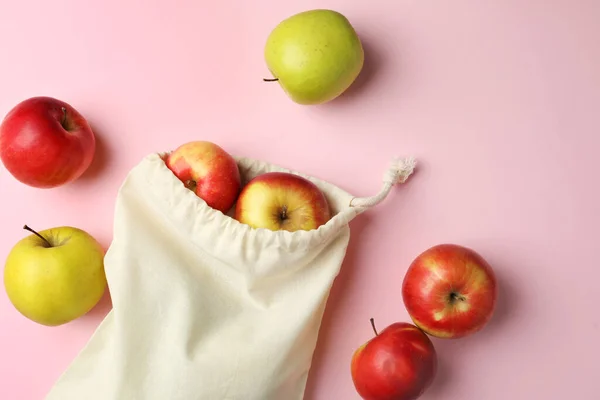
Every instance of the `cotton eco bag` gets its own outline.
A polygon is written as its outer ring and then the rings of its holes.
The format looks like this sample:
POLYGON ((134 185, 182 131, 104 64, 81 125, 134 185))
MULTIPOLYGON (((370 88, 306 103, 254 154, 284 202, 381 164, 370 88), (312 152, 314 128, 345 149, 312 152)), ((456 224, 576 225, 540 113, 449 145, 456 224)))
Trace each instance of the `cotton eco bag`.
POLYGON ((350 235, 349 223, 354 217, 383 200, 394 184, 405 181, 416 165, 412 159, 397 160, 386 173, 381 192, 372 198, 356 198, 330 183, 261 161, 236 157, 244 183, 257 175, 272 171, 292 172, 310 179, 325 193, 334 217, 316 230, 291 232, 253 229, 212 208, 182 184, 165 165, 162 154, 150 154, 131 170, 119 190, 116 202, 113 240, 104 260, 113 307, 82 350, 48 393, 46 400, 302 400, 327 297, 344 259, 350 235))

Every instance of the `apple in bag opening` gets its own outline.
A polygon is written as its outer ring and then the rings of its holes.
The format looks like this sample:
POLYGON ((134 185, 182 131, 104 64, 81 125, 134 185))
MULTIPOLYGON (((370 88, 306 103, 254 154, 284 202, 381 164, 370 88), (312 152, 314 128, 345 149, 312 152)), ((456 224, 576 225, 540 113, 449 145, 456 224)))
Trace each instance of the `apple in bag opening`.
POLYGON ((266 228, 274 231, 279 230, 295 231, 316 229, 327 222, 331 217, 331 212, 326 198, 317 185, 305 178, 295 174, 284 172, 269 172, 257 176, 249 181, 242 190, 237 201, 234 218, 240 222, 249 225, 254 228, 266 228))
POLYGON ((241 188, 241 178, 238 166, 235 159, 221 147, 214 143, 207 141, 192 141, 178 147, 166 157, 166 165, 185 186, 207 203, 207 205, 225 214, 233 207, 241 188))

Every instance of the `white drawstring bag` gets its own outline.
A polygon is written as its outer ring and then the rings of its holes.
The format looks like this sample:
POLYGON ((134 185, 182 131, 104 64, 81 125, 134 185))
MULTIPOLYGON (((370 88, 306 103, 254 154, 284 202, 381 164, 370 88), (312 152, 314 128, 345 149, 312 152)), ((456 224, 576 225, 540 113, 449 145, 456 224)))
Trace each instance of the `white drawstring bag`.
MULTIPOLYGON (((344 259, 350 235, 349 223, 354 217, 382 201, 395 183, 406 181, 415 167, 414 159, 397 160, 386 173, 381 193, 371 198, 356 198, 330 183, 301 174, 316 184, 326 195, 334 217, 316 230, 291 232, 253 229, 210 207, 182 184, 166 166, 161 154, 151 154, 143 159, 127 176, 118 193, 115 213, 114 238, 105 258, 105 266, 113 307, 82 350, 49 391, 46 400, 299 400, 303 397, 322 317, 330 289, 344 259)), ((295 172, 265 162, 236 157, 244 183, 257 175, 272 171, 295 172)))

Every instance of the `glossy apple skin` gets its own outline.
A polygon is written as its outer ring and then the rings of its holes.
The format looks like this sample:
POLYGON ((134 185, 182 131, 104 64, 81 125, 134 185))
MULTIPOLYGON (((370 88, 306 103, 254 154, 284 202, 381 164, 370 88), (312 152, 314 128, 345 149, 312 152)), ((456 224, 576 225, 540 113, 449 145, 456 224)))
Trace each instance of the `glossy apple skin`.
POLYGON ((233 206, 241 189, 241 178, 238 166, 235 160, 230 154, 217 144, 207 141, 193 141, 181 145, 167 156, 166 165, 175 175, 180 180, 209 206, 226 214, 233 206))
POLYGON ((305 178, 291 173, 283 172, 268 172, 260 175, 251 180, 242 190, 237 201, 235 213, 235 219, 254 228, 263 228, 273 230, 284 230, 291 231, 316 229, 327 222, 332 215, 326 198, 319 188, 312 182, 305 178))
POLYGON ((75 109, 64 101, 49 97, 32 97, 17 104, 5 117, 0 126, 0 159, 7 170, 20 182, 36 188, 52 188, 77 180, 87 169, 93 160, 96 147, 95 137, 86 119, 75 109))
POLYGON ((438 365, 437 355, 434 345, 425 333, 412 324, 404 322, 398 322, 389 326, 354 352, 351 362, 351 376, 357 392, 364 400, 414 400, 420 397, 431 385, 437 373, 438 365))
POLYGON ((461 338, 481 330, 491 318, 495 309, 498 293, 497 280, 491 266, 474 250, 456 244, 440 244, 426 250, 416 257, 409 267, 403 281, 402 292, 404 304, 414 323, 430 335, 441 338, 461 338))

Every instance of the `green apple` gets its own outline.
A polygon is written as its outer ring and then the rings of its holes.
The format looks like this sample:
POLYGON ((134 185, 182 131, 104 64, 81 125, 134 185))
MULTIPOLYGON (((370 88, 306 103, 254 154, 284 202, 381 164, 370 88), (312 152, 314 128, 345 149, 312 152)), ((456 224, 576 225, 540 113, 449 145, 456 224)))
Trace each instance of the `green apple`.
POLYGON ((100 244, 88 233, 78 228, 63 226, 36 232, 27 226, 23 228, 33 233, 17 242, 7 256, 4 272, 4 284, 9 299, 17 310, 28 319, 46 326, 58 326, 71 321, 85 314, 97 304, 103 295, 107 285, 104 270, 104 251, 100 244))
POLYGON ((289 17, 278 24, 269 35, 263 52, 267 66, 274 78, 264 79, 268 81, 277 81, 290 98, 297 103, 305 105, 320 104, 333 100, 349 88, 361 71, 364 63, 364 50, 356 31, 345 16, 336 11, 324 9, 316 9, 302 12, 289 17))

